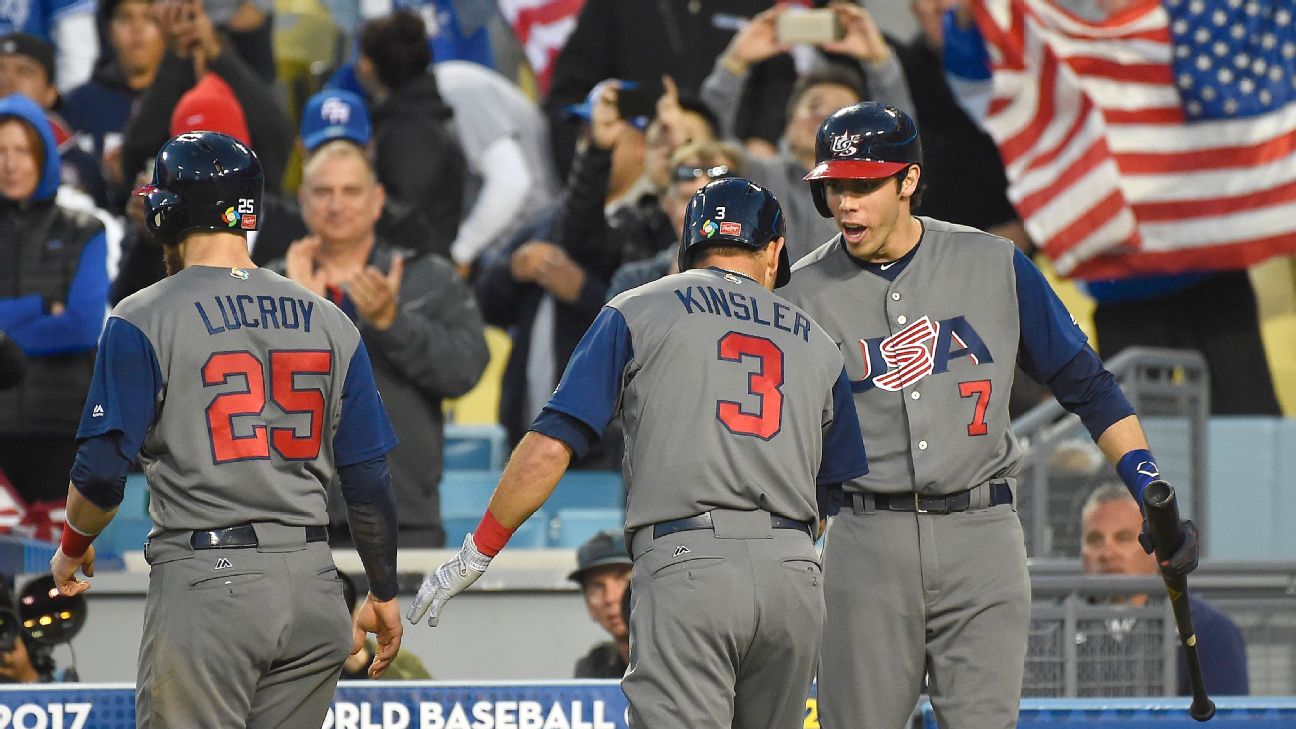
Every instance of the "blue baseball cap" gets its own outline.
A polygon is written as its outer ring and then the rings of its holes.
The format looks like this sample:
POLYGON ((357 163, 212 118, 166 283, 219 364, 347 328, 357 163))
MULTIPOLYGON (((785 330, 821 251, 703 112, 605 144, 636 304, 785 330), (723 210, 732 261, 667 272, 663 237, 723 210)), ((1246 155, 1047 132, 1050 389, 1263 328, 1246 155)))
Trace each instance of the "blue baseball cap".
POLYGON ((303 111, 300 129, 300 136, 306 149, 312 151, 327 142, 337 139, 346 139, 363 146, 369 142, 372 132, 370 119, 364 100, 353 92, 337 89, 329 89, 317 93, 309 98, 303 111))
MULTIPOLYGON (((565 110, 569 117, 580 119, 586 123, 591 121, 594 106, 606 85, 614 80, 608 80, 596 84, 581 103, 566 105, 565 110)), ((645 130, 652 119, 645 116, 636 116, 626 120, 634 127, 641 131, 645 130)), ((619 81, 621 90, 629 90, 638 87, 638 82, 621 80, 619 81)))

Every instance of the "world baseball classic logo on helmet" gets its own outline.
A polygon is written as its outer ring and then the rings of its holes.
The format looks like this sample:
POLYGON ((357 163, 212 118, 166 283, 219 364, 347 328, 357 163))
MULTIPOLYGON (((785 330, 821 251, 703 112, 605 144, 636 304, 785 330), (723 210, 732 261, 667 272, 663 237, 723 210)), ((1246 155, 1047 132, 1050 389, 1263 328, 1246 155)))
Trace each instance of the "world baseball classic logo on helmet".
POLYGON ((858 150, 857 146, 861 138, 861 134, 852 134, 848 131, 843 131, 840 135, 832 136, 831 152, 837 156, 853 156, 858 150))

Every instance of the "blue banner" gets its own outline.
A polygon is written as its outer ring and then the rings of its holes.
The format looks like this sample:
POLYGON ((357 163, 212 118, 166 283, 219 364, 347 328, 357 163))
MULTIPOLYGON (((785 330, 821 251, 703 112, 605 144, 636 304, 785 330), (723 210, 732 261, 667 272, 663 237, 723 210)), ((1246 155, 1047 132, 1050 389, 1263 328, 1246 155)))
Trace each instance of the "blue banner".
MULTIPOLYGON (((626 700, 616 681, 456 684, 441 682, 356 682, 341 682, 322 729, 627 729, 626 700)), ((135 729, 134 686, 121 684, 47 684, 0 687, 0 729, 135 729)), ((1202 726, 1188 717, 1186 697, 1162 697, 1145 699, 1024 699, 1018 729, 1103 729, 1165 729, 1202 726)), ((1296 698, 1256 698, 1224 698, 1217 700, 1218 711, 1210 725, 1257 729, 1296 728, 1296 698)), ((802 729, 818 729, 817 708, 811 697, 802 729)), ((920 708, 924 727, 936 728, 934 713, 929 703, 920 708)))

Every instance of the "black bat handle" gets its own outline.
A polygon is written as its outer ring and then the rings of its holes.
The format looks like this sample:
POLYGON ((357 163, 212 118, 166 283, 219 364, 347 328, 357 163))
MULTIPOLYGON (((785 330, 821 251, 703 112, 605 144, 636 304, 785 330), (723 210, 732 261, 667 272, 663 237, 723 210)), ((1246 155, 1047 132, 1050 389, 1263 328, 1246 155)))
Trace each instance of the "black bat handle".
POLYGON ((1149 483, 1144 492, 1144 506, 1149 525, 1149 531, 1155 543, 1155 553, 1158 561, 1169 559, 1180 547, 1184 538, 1175 492, 1167 482, 1158 480, 1149 483))
MULTIPOLYGON (((1193 697, 1189 712, 1193 719, 1203 723, 1213 717, 1216 710, 1213 702, 1206 693, 1197 649, 1197 640, 1192 625, 1186 580, 1183 575, 1163 575, 1184 649, 1186 667, 1189 674, 1193 697)), ((1181 546, 1184 536, 1174 490, 1164 480, 1149 483, 1144 492, 1144 504, 1149 530, 1154 541, 1154 549, 1158 562, 1169 559, 1181 546)))

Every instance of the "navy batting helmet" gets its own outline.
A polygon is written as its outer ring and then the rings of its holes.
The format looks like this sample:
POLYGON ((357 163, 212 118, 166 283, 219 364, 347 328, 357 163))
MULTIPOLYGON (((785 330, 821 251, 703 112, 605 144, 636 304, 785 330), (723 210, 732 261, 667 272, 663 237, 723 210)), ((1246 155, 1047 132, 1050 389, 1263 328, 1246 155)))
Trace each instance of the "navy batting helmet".
POLYGON ((895 175, 913 165, 922 165, 921 147, 917 126, 906 113, 894 107, 877 102, 862 102, 839 110, 824 120, 817 133, 815 154, 817 165, 803 178, 811 183, 812 196, 820 215, 833 217, 826 200, 823 179, 876 179, 895 175))
POLYGON ((204 230, 235 232, 259 229, 264 183, 261 165, 254 152, 233 137, 217 132, 199 131, 179 135, 166 142, 157 153, 152 183, 134 191, 145 198, 146 226, 162 244, 177 244, 187 231, 204 230))
MULTIPOLYGON (((701 249, 716 246, 736 246, 759 250, 775 239, 785 236, 785 221, 780 205, 774 195, 765 189, 742 178, 730 177, 713 181, 695 192, 686 210, 678 261, 680 270, 687 270, 701 249)), ((790 264, 785 246, 780 254, 775 286, 780 288, 790 280, 790 264)))

